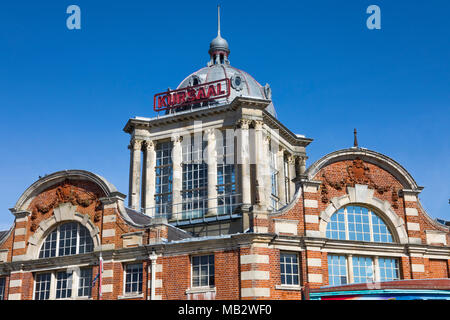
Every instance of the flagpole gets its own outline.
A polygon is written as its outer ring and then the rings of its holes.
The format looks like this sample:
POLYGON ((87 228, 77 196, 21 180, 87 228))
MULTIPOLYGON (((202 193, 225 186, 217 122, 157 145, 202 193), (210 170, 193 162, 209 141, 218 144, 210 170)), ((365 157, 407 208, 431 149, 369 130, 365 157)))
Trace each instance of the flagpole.
POLYGON ((99 300, 102 300, 102 282, 103 264, 102 254, 100 251, 99 262, 99 286, 98 290, 99 294, 99 300))

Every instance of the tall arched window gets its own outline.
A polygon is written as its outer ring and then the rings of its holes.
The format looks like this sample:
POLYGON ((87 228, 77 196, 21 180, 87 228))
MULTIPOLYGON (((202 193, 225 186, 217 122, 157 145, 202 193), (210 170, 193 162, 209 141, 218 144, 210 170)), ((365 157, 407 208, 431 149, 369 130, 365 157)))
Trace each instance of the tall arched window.
POLYGON ((332 216, 327 226, 326 236, 331 239, 344 240, 350 240, 374 242, 380 242, 389 243, 394 241, 391 233, 382 219, 375 213, 372 210, 365 207, 351 205, 340 209, 335 213, 332 216))
POLYGON ((76 222, 68 222, 60 225, 51 232, 44 241, 39 254, 39 258, 46 258, 60 256, 64 256, 92 252, 94 247, 93 241, 87 228, 76 222))

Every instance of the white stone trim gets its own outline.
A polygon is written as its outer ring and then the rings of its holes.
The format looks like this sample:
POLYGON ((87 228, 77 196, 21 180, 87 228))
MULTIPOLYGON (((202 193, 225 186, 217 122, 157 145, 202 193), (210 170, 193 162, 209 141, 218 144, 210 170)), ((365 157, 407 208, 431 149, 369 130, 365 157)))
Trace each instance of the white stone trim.
POLYGON ((269 262, 269 256, 267 255, 243 255, 241 256, 240 257, 240 261, 241 265, 244 264, 251 264, 255 263, 268 264, 269 262))
POLYGON ((105 215, 103 219, 103 223, 108 223, 115 222, 116 220, 116 215, 114 214, 110 214, 112 215, 105 215))
POLYGON ((155 273, 162 272, 163 270, 163 265, 161 264, 156 264, 155 267, 155 273))
POLYGON ((17 241, 19 242, 14 242, 13 245, 13 249, 21 249, 25 248, 25 241, 17 241))
POLYGON ((413 231, 420 231, 420 225, 419 223, 407 222, 407 226, 408 230, 413 231))
POLYGON ((405 208, 405 211, 406 215, 411 216, 418 216, 418 210, 415 208, 407 208, 409 207, 405 208))
POLYGON ((257 233, 268 233, 268 227, 262 226, 255 226, 254 228, 254 232, 257 233))
POLYGON ((421 238, 411 237, 408 238, 409 243, 414 244, 421 244, 422 242, 421 238))
POLYGON ((102 274, 102 278, 112 278, 114 275, 114 270, 112 269, 108 269, 110 270, 103 270, 102 274))
POLYGON ((318 201, 316 200, 310 199, 306 199, 304 200, 305 208, 318 208, 318 201))
POLYGON ((252 271, 245 271, 241 272, 241 280, 269 280, 270 278, 270 272, 268 271, 250 270, 252 271))
POLYGON ((241 291, 241 297, 270 297, 270 288, 242 288, 241 291))
POLYGON ((322 274, 308 274, 308 282, 315 283, 320 283, 324 282, 322 280, 322 274))
POLYGON ((113 285, 111 284, 103 285, 102 283, 102 293, 112 293, 113 291, 113 285))
POLYGON ((319 217, 316 215, 309 215, 307 214, 303 217, 305 217, 305 222, 308 223, 313 223, 318 224, 319 222, 319 217))
POLYGON ((416 195, 406 194, 404 194, 404 201, 407 202, 405 201, 412 202, 417 202, 417 198, 416 195))
POLYGON ((10 286, 10 288, 21 287, 22 285, 22 280, 20 279, 18 280, 10 280, 9 288, 10 286))
POLYGON ((15 236, 25 235, 26 233, 26 228, 16 228, 15 231, 15 236))
POLYGON ((297 235, 298 233, 297 228, 298 222, 299 221, 295 220, 294 220, 274 219, 274 229, 276 234, 285 233, 287 233, 297 235))
POLYGON ((8 296, 8 300, 21 300, 21 293, 16 293, 12 294, 9 294, 8 296))
POLYGON ((307 265, 311 267, 321 267, 322 265, 322 260, 319 258, 308 258, 307 261, 307 265))
POLYGON ((437 243, 445 245, 447 245, 447 235, 445 232, 434 230, 425 230, 426 236, 426 240, 427 244, 432 244, 437 243))
POLYGON ((103 244, 102 246, 102 250, 111 250, 115 249, 115 244, 113 243, 111 244, 103 244))
POLYGON ((322 235, 320 231, 314 230, 306 230, 306 236, 309 237, 322 237, 322 235))
POLYGON ((103 237, 114 237, 115 235, 115 229, 104 229, 103 232, 103 237))
POLYGON ((411 266, 412 272, 425 272, 425 269, 423 264, 412 264, 411 266))

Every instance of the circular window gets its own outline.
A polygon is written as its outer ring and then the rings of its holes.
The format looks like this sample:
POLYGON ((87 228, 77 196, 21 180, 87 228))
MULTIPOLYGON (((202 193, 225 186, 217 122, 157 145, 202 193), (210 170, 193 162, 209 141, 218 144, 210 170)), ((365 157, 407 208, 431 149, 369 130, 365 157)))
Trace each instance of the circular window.
POLYGON ((242 90, 243 88, 243 79, 241 75, 237 74, 236 74, 231 77, 231 84, 234 89, 238 91, 242 90))

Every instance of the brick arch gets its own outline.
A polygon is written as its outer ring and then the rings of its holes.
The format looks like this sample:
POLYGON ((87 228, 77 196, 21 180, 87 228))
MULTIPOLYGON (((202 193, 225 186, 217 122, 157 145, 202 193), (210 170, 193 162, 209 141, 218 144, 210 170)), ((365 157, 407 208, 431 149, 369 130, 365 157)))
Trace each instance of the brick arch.
POLYGON ((77 222, 87 228, 92 238, 94 246, 94 251, 100 250, 101 245, 100 232, 98 228, 90 219, 88 214, 82 214, 76 211, 77 207, 69 203, 63 203, 54 209, 54 214, 48 219, 41 221, 33 236, 29 237, 25 260, 37 259, 39 254, 39 249, 49 233, 58 225, 64 222, 77 222))
POLYGON ((368 189, 366 185, 360 185, 356 184, 354 188, 349 186, 347 189, 347 194, 340 197, 331 198, 331 202, 325 210, 320 213, 320 220, 319 227, 320 235, 325 238, 326 234, 327 225, 331 218, 331 216, 341 208, 350 204, 366 206, 376 209, 376 212, 379 213, 390 229, 396 242, 404 244, 408 243, 408 235, 404 224, 404 220, 397 215, 392 208, 390 203, 379 199, 373 196, 375 190, 368 189))

